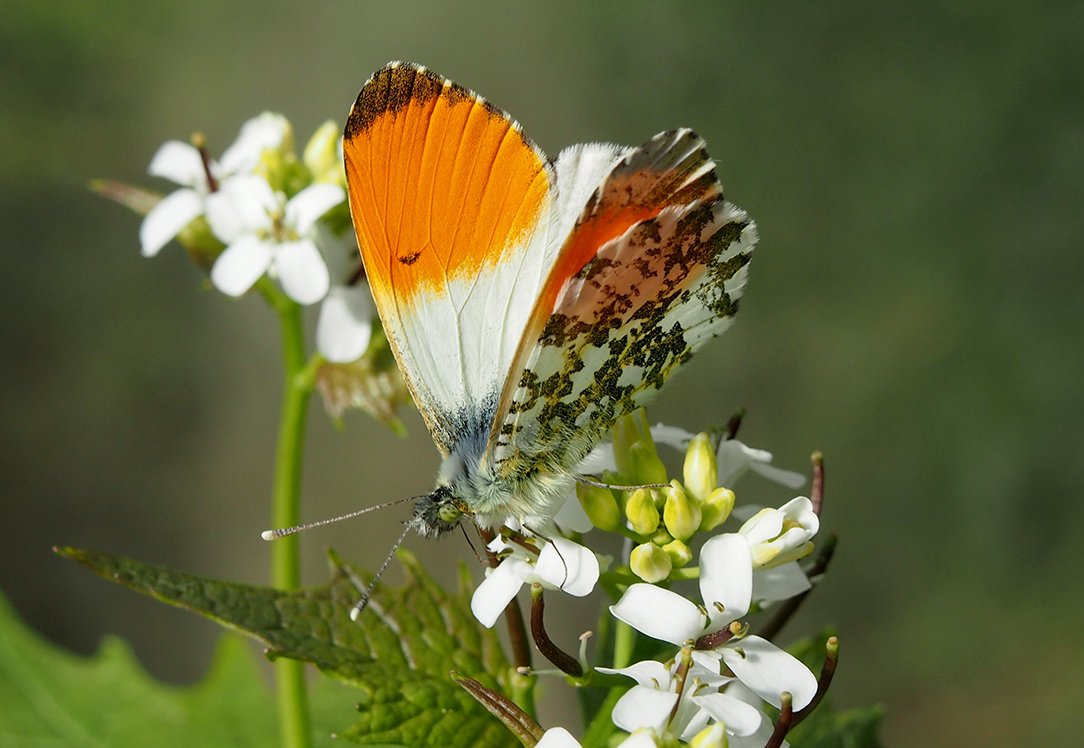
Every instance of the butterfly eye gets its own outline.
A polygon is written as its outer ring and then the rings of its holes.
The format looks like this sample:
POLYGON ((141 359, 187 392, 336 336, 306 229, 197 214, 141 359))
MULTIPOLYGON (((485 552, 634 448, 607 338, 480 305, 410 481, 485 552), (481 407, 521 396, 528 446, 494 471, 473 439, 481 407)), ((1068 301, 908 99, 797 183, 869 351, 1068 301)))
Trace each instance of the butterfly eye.
POLYGON ((445 523, 452 524, 457 522, 462 517, 463 513, 455 501, 449 501, 438 506, 438 518, 445 523))

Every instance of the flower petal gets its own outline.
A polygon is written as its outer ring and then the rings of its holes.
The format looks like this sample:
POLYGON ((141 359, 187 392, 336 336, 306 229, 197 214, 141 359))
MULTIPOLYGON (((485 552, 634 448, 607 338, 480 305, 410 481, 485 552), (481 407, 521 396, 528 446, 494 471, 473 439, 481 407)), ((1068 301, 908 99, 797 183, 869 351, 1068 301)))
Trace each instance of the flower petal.
POLYGON ((599 567, 597 559, 590 549, 564 538, 556 537, 542 549, 535 567, 535 573, 539 579, 574 596, 583 597, 592 591, 599 578, 599 567))
POLYGON ((200 189, 205 192, 207 188, 206 177, 202 158, 198 150, 193 145, 174 140, 164 142, 155 154, 148 168, 148 173, 153 176, 165 178, 183 186, 200 189))
POLYGON ((721 649, 723 660, 742 683, 762 698, 778 708, 781 704, 781 692, 787 691, 791 692, 793 709, 797 711, 809 704, 816 692, 817 682, 812 672, 798 660, 768 641, 756 636, 750 636, 721 649))
POLYGON ((242 176, 225 179, 218 190, 207 197, 206 210, 208 220, 215 235, 224 242, 229 243, 246 234, 270 231, 273 225, 271 216, 278 208, 278 201, 266 180, 257 176, 242 176))
POLYGON ((738 736, 746 736, 754 734, 761 725, 761 712, 756 708, 738 699, 723 693, 712 693, 701 696, 692 696, 692 701, 706 711, 715 719, 725 725, 727 731, 738 736))
POLYGON ((516 564, 509 563, 517 559, 507 559, 488 574, 475 590, 471 600, 471 609, 476 619, 488 628, 492 627, 509 602, 516 596, 523 583, 516 564))
POLYGON ((228 246, 218 258, 212 268, 210 276, 215 287, 222 292, 235 297, 243 295, 269 268, 273 254, 273 245, 250 235, 241 238, 228 246))
POLYGON ((581 748, 581 744, 563 727, 555 727, 547 729, 540 740, 535 744, 536 748, 581 748))
POLYGON ((553 517, 553 521, 563 533, 586 533, 594 527, 573 490, 553 517))
POLYGON ((661 443, 680 451, 684 451, 695 434, 679 427, 658 423, 650 429, 653 440, 657 443, 661 443))
POLYGON ((752 545, 769 541, 778 536, 782 531, 785 515, 779 510, 772 508, 765 508, 749 519, 739 528, 738 532, 745 537, 748 543, 752 545))
POLYGON ((745 538, 735 532, 713 537, 705 543, 700 552, 700 589, 704 604, 711 618, 711 628, 717 630, 748 613, 752 597, 752 561, 749 546, 745 538))
POLYGON ((616 726, 630 733, 642 728, 662 729, 678 697, 675 693, 660 691, 655 688, 637 685, 624 694, 614 706, 611 717, 616 726))
POLYGON ((608 470, 616 471, 616 462, 612 443, 605 442, 597 445, 577 466, 576 472, 581 475, 598 475, 608 470))
POLYGON ((321 306, 316 333, 317 347, 324 358, 333 363, 351 363, 360 358, 367 348, 371 338, 372 330, 373 306, 369 289, 363 285, 353 286, 331 286, 321 306))
POLYGON ((757 570, 753 575, 753 599, 759 602, 773 602, 787 599, 810 589, 812 585, 807 577, 797 562, 790 562, 777 567, 757 570))
POLYGON ((803 486, 806 481, 806 476, 798 472, 783 469, 767 463, 753 462, 749 469, 767 479, 791 489, 797 489, 803 486))
POLYGON ((153 257, 171 240, 203 212, 203 200, 195 190, 184 188, 175 191, 163 198, 147 213, 142 222, 139 231, 142 255, 148 257, 153 257))
POLYGON ((635 680, 638 685, 657 689, 666 690, 670 687, 671 675, 670 671, 663 663, 652 660, 645 660, 621 669, 598 667, 594 669, 605 674, 617 674, 626 676, 635 680))
POLYGON ((628 588, 617 603, 609 608, 614 616, 647 636, 681 646, 687 640, 698 638, 705 630, 705 618, 700 608, 677 593, 647 583, 635 583, 628 588))
POLYGON ((242 125, 238 138, 222 155, 220 162, 223 173, 233 175, 250 171, 258 164, 264 150, 279 147, 283 142, 290 129, 288 121, 280 114, 265 112, 248 120, 242 125))
POLYGON ((329 290, 330 282, 327 266, 312 240, 304 239, 299 241, 282 243, 276 246, 275 263, 281 285, 286 294, 299 303, 305 305, 316 303, 325 297, 329 290))
POLYGON ((306 235, 318 219, 333 207, 345 200, 345 191, 339 185, 324 183, 317 183, 304 188, 288 201, 285 207, 285 222, 301 235, 306 235))

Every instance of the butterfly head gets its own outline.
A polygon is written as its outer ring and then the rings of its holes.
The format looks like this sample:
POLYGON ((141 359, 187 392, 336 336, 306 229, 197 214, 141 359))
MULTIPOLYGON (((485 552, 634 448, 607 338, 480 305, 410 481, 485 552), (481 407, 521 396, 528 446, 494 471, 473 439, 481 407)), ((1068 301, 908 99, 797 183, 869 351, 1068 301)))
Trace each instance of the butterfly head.
POLYGON ((410 527, 424 537, 438 537, 455 528, 464 516, 471 513, 466 503, 454 495, 448 486, 439 486, 433 492, 417 499, 413 515, 408 523, 410 527))

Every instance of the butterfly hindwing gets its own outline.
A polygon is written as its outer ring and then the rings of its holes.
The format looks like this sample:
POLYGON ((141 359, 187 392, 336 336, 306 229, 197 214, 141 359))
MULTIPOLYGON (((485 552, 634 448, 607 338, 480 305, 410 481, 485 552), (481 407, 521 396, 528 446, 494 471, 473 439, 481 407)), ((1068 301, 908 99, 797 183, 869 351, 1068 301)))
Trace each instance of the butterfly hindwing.
POLYGON ((552 167, 514 120, 472 92, 417 65, 392 62, 374 74, 361 91, 346 123, 343 143, 350 206, 368 279, 385 331, 412 394, 439 448, 447 455, 465 435, 488 433, 508 365, 515 353, 531 307, 521 300, 535 298, 552 262, 552 167))
POLYGON ((737 310, 757 229, 745 212, 725 200, 703 141, 688 129, 660 134, 619 161, 589 201, 560 252, 533 311, 507 382, 489 441, 489 455, 498 474, 511 478, 540 470, 571 470, 605 434, 617 418, 648 402, 665 382, 706 340, 723 332, 737 310))

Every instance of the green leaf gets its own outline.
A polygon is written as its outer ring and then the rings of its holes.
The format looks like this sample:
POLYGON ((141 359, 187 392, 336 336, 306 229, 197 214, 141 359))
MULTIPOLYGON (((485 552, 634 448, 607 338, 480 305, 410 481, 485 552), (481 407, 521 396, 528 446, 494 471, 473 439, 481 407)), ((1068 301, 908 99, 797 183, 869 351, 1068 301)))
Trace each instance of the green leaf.
POLYGON ((829 700, 825 699, 811 715, 788 735, 787 741, 802 748, 878 748, 881 744, 877 736, 877 731, 884 716, 883 707, 877 705, 840 712, 833 711, 829 700))
MULTIPOLYGON (((68 746, 126 747, 140 745, 185 748, 196 745, 265 746, 277 740, 278 727, 274 703, 249 644, 234 635, 222 637, 205 680, 193 687, 176 687, 157 682, 144 671, 125 642, 115 638, 106 639, 95 656, 81 657, 56 647, 25 626, 0 595, 0 745, 26 748, 68 746)), ((349 709, 348 690, 326 681, 320 688, 318 722, 329 725, 329 709, 349 709)), ((327 729, 316 745, 332 745, 327 729)))
POLYGON ((106 554, 67 548, 57 552, 86 565, 101 576, 174 605, 190 609, 263 642, 270 658, 282 656, 314 663, 329 676, 359 688, 361 719, 337 735, 360 744, 380 745, 441 746, 500 746, 516 744, 505 728, 448 677, 451 669, 469 675, 493 690, 505 690, 509 668, 495 633, 479 626, 469 609, 470 582, 465 572, 461 574, 460 589, 454 593, 445 592, 427 575, 413 556, 401 550, 398 555, 408 578, 401 588, 378 587, 368 608, 356 623, 348 615, 369 579, 330 553, 332 579, 326 586, 293 592, 214 580, 106 554))

